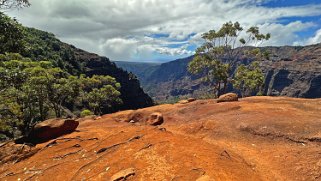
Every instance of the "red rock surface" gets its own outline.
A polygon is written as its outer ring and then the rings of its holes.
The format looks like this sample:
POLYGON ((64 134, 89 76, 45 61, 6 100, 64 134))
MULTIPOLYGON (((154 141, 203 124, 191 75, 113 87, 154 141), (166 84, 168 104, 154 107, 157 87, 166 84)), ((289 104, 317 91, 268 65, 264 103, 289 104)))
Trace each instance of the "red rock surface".
MULTIPOLYGON (((131 173, 129 180, 227 180, 321 180, 321 99, 309 100, 305 99, 261 97, 251 97, 235 102, 230 102, 217 104, 215 100, 200 100, 186 104, 162 105, 139 110, 143 118, 155 112, 161 113, 164 118, 164 123, 157 127, 147 125, 143 122, 128 123, 127 120, 134 111, 126 111, 103 116, 98 120, 87 119, 81 121, 77 132, 38 145, 30 150, 39 150, 16 163, 14 158, 0 165, 0 180, 108 180, 127 169, 132 168, 136 174, 131 173)), ((0 146, 0 158, 10 157, 10 148, 26 150, 19 145, 7 144, 0 146)))

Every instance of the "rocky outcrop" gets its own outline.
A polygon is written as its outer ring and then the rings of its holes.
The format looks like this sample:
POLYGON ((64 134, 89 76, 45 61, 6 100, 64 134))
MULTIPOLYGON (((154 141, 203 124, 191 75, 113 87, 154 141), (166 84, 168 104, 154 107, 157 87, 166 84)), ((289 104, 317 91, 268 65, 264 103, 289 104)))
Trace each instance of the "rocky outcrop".
POLYGON ((71 133, 75 131, 79 124, 79 122, 72 119, 51 119, 37 124, 34 127, 28 135, 27 137, 16 140, 16 143, 30 143, 35 144, 42 143, 61 136, 67 134, 71 133))
POLYGON ((226 102, 233 102, 238 101, 238 95, 234 93, 228 93, 223 95, 222 95, 218 98, 217 103, 226 102))
POLYGON ((286 62, 270 62, 262 63, 262 67, 266 75, 264 92, 266 95, 277 96, 302 97, 307 98, 321 98, 321 62, 316 61, 296 62, 286 62))
MULTIPOLYGON (((134 74, 129 73, 118 67, 106 57, 102 57, 95 54, 89 53, 79 49, 75 49, 75 57, 77 61, 81 62, 85 68, 84 72, 87 76, 98 75, 108 75, 116 78, 117 82, 121 83, 121 88, 120 90, 121 94, 121 98, 123 102, 122 106, 114 109, 116 110, 111 110, 112 111, 116 111, 120 109, 122 110, 127 109, 136 109, 151 106, 153 105, 153 100, 143 90, 140 86, 140 82, 134 74)), ((106 113, 110 111, 110 107, 109 110, 102 110, 106 113)))
POLYGON ((147 111, 143 109, 139 109, 141 110, 132 110, 124 111, 113 114, 112 118, 117 122, 119 122, 136 123, 139 125, 147 125, 156 126, 160 125, 164 123, 164 118, 162 114, 158 112, 153 112, 147 111))

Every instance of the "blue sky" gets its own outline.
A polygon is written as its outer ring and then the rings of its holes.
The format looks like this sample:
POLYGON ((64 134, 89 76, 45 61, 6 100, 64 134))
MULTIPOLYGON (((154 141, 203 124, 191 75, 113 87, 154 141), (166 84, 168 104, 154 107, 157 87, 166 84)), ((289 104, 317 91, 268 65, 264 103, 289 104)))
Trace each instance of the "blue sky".
POLYGON ((174 0, 110 0, 106 1, 100 0, 31 0, 32 6, 21 10, 6 12, 11 16, 16 17, 22 24, 54 33, 60 39, 88 51, 97 53, 119 61, 141 61, 164 62, 192 55, 197 47, 202 43, 201 34, 212 29, 217 29, 224 23, 228 21, 239 21, 246 28, 252 26, 259 26, 263 33, 271 32, 272 38, 262 46, 272 45, 276 46, 287 45, 307 45, 321 42, 321 0, 174 0))

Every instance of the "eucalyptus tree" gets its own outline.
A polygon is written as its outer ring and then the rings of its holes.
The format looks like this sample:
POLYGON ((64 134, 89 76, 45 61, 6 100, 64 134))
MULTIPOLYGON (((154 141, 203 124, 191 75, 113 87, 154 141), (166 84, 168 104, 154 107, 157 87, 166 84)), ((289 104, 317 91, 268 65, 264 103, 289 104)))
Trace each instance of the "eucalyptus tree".
MULTIPOLYGON (((210 83, 214 88, 216 98, 226 91, 228 83, 232 83, 234 71, 238 63, 240 55, 245 52, 241 48, 249 45, 254 46, 259 46, 265 41, 269 40, 271 36, 270 34, 261 34, 258 27, 251 27, 245 31, 243 27, 238 23, 227 22, 218 30, 211 30, 203 34, 202 37, 205 43, 197 49, 194 59, 189 63, 188 67, 188 71, 193 74, 198 74, 202 76, 202 80, 210 83)), ((262 54, 258 49, 254 49, 257 53, 254 57, 258 57, 262 54)), ((246 54, 253 55, 252 49, 251 51, 246 54)))
POLYGON ((234 87, 238 89, 241 93, 241 97, 251 96, 252 92, 253 93, 259 92, 259 94, 262 94, 262 87, 264 84, 264 75, 262 71, 259 66, 259 62, 255 61, 253 62, 247 66, 243 65, 240 65, 237 69, 234 77, 233 82, 234 87))

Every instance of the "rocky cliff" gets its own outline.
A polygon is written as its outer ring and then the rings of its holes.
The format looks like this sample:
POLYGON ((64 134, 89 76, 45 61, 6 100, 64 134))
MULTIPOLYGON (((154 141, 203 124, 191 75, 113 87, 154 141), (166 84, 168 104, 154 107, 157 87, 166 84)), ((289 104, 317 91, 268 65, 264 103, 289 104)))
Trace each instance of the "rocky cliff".
POLYGON ((314 45, 305 47, 291 47, 269 48, 273 54, 273 58, 272 61, 262 63, 262 68, 266 74, 265 89, 265 95, 277 95, 295 97, 313 98, 317 98, 321 97, 321 44, 314 45))
MULTIPOLYGON (((262 62, 261 66, 266 76, 264 92, 265 95, 311 98, 317 98, 321 97, 321 44, 317 44, 303 47, 293 47, 289 46, 279 47, 267 47, 263 48, 271 53, 271 60, 262 62)), ((212 90, 210 86, 204 84, 199 81, 198 77, 193 76, 187 72, 187 66, 193 57, 186 57, 188 58, 176 60, 160 65, 148 76, 144 76, 138 77, 144 82, 143 87, 154 99, 162 101, 174 98, 178 96, 191 96, 202 97, 209 95, 212 90)))

